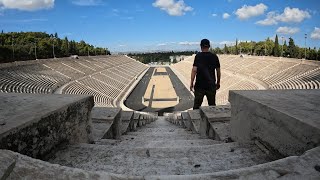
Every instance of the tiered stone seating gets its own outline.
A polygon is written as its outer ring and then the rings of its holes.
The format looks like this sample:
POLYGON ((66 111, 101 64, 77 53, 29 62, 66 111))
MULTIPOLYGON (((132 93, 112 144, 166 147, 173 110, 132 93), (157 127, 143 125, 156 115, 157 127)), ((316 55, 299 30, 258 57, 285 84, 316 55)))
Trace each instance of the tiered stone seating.
MULTIPOLYGON (((266 57, 248 56, 242 57, 234 55, 220 55, 219 57, 222 70, 221 88, 217 93, 217 104, 226 104, 227 102, 229 90, 250 90, 261 89, 255 84, 258 82, 264 83, 272 89, 319 89, 320 78, 319 73, 320 63, 309 61, 304 62, 296 59, 291 59, 271 57, 266 57), (249 77, 251 78, 244 78, 249 77)), ((194 62, 194 56, 193 56, 171 66, 174 69, 181 75, 180 79, 185 80, 188 86, 193 60, 194 62)))
POLYGON ((147 67, 143 64, 125 56, 100 56, 96 57, 80 57, 80 59, 72 59, 66 58, 56 59, 40 60, 32 62, 31 61, 26 64, 22 63, 2 65, 0 71, 0 92, 31 93, 53 93, 56 89, 69 82, 69 83, 62 91, 62 93, 69 94, 84 94, 93 95, 97 106, 105 106, 110 107, 114 106, 114 100, 123 93, 126 89, 147 67))
MULTIPOLYGON (((217 92, 216 104, 220 105, 229 103, 228 102, 228 98, 229 90, 235 90, 239 89, 244 90, 254 90, 259 89, 255 84, 243 78, 241 78, 236 75, 229 73, 227 73, 231 70, 235 70, 246 69, 243 64, 242 68, 233 69, 231 68, 231 64, 233 64, 236 59, 243 61, 243 58, 239 58, 235 56, 223 56, 220 58, 221 66, 223 67, 228 64, 229 69, 228 68, 226 72, 226 69, 222 68, 222 75, 220 91, 219 89, 217 92)), ((182 79, 182 78, 187 81, 186 84, 188 84, 190 79, 190 76, 194 59, 194 55, 190 57, 185 59, 185 60, 175 64, 170 67, 172 67, 181 75, 183 76, 179 78, 182 79)), ((253 59, 251 62, 254 63, 253 59)))
POLYGON ((67 94, 78 94, 93 95, 94 97, 95 104, 96 106, 100 106, 113 107, 113 102, 112 98, 106 95, 102 94, 98 91, 82 84, 82 83, 77 82, 75 83, 70 84, 65 88, 64 93, 67 94))
POLYGON ((58 74, 53 74, 49 71, 52 71, 41 65, 35 64, 34 66, 30 65, 19 67, 13 67, 2 69, 0 69, 1 82, 0 85, 1 92, 29 93, 52 93, 55 88, 65 82, 66 82, 66 78, 63 77, 58 74))

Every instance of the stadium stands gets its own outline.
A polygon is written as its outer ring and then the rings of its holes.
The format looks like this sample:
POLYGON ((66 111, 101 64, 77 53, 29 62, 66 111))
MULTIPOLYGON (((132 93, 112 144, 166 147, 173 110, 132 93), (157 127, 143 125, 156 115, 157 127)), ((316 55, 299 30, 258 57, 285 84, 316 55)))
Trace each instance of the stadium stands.
POLYGON ((96 106, 104 106, 111 107, 115 106, 115 101, 126 89, 143 71, 147 69, 147 66, 126 56, 101 56, 97 57, 81 57, 77 60, 68 58, 54 59, 31 61, 27 63, 21 62, 1 65, 0 70, 0 92, 4 92, 8 93, 12 92, 17 93, 33 93, 50 94, 55 92, 60 87, 62 87, 62 93, 67 94, 86 94, 94 96, 96 106))
MULTIPOLYGON (((217 105, 228 104, 228 94, 229 90, 255 90, 262 89, 258 84, 264 83, 268 86, 264 89, 319 89, 320 75, 320 63, 313 61, 302 61, 297 59, 293 59, 269 57, 248 56, 242 57, 234 55, 219 55, 222 72, 221 88, 217 93, 217 105)), ((194 57, 194 55, 180 62, 171 66, 177 72, 180 74, 180 78, 185 81, 185 84, 188 85, 194 57)))
MULTIPOLYGON (((61 89, 61 93, 70 94, 90 94, 94 95, 96 106, 101 106, 114 107, 118 99, 143 71, 147 69, 147 66, 126 56, 98 56, 94 57, 80 57, 80 59, 72 59, 68 58, 41 60, 22 62, 17 62, 9 64, 1 64, 0 69, 0 92, 31 93, 36 93, 49 94, 61 89)), ((294 59, 268 57, 246 56, 242 57, 234 55, 219 55, 222 71, 221 89, 217 93, 217 105, 228 104, 228 98, 229 90, 247 90, 270 89, 320 89, 320 63, 315 61, 305 61, 294 59)), ((180 79, 188 86, 194 56, 192 56, 171 66, 175 71, 180 79)))

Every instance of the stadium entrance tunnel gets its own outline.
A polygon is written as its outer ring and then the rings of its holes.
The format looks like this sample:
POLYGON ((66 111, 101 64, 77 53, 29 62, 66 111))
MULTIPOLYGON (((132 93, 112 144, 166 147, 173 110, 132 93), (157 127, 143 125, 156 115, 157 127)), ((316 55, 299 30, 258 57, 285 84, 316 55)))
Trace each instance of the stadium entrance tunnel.
POLYGON ((170 67, 151 67, 126 99, 124 102, 124 105, 131 109, 136 111, 149 112, 158 112, 159 115, 161 115, 165 112, 184 111, 193 107, 193 103, 194 97, 190 92, 184 85, 170 67))

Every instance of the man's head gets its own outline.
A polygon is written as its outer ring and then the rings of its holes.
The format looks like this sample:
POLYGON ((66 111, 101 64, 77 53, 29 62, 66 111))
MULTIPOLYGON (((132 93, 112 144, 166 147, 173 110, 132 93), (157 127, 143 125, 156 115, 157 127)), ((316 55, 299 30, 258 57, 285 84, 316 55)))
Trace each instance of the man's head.
POLYGON ((208 50, 210 47, 210 41, 207 39, 202 39, 200 45, 202 51, 208 51, 208 50))

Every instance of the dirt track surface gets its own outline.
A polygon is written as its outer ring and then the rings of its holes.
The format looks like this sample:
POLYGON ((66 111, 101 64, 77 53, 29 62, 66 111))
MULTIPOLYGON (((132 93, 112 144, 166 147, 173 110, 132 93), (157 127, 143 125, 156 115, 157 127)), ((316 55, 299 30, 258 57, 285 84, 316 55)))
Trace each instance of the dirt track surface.
POLYGON ((180 80, 173 72, 170 67, 166 67, 167 72, 169 76, 173 86, 176 92, 178 97, 180 98, 180 102, 176 106, 168 108, 151 108, 144 105, 143 105, 142 101, 142 97, 143 97, 147 89, 149 82, 154 70, 154 67, 151 67, 135 88, 127 98, 124 103, 128 108, 138 111, 149 112, 158 112, 161 114, 164 112, 166 112, 181 111, 189 109, 193 107, 193 99, 194 99, 192 95, 189 91, 183 84, 180 80))

